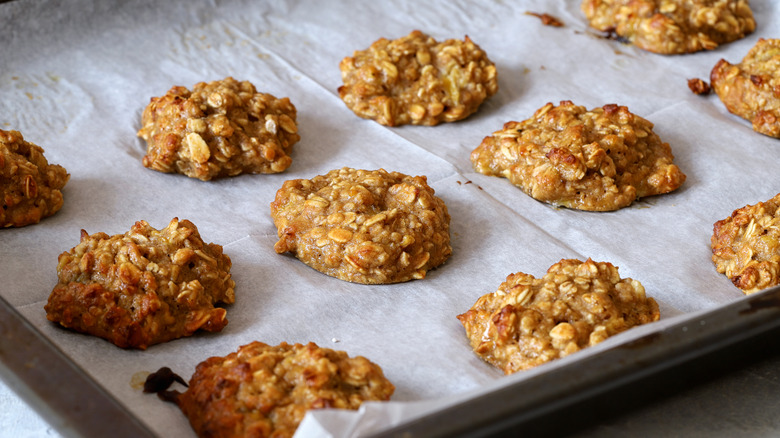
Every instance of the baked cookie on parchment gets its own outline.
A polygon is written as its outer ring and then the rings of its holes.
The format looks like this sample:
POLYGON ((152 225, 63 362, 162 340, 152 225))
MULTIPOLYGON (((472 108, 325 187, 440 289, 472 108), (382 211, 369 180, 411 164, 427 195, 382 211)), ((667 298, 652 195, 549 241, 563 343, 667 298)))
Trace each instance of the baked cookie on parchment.
POLYGON ((24 140, 22 134, 17 131, 0 130, 0 204, 0 227, 20 227, 39 223, 41 219, 52 215, 61 209, 63 202, 62 190, 70 176, 62 166, 50 164, 44 156, 44 150, 39 146, 24 140))
POLYGON ((313 343, 292 345, 285 343, 273 346, 258 342, 253 342, 224 357, 212 357, 198 364, 186 391, 178 395, 177 402, 199 437, 219 438, 260 437, 292 437, 307 411, 314 409, 331 408, 357 410, 364 401, 388 401, 396 388, 384 376, 382 368, 361 356, 351 358, 344 352, 319 347, 313 343))
POLYGON ((660 316, 658 306, 654 299, 646 296, 644 288, 637 280, 620 278, 618 268, 609 263, 564 259, 553 265, 541 279, 525 273, 510 274, 495 292, 483 296, 466 312, 457 317, 463 325, 472 348, 479 357, 508 374, 527 369, 568 355, 603 341, 609 337, 641 324, 657 321, 660 316))
POLYGON ((626 207, 638 198, 667 193, 677 189, 685 180, 685 175, 674 163, 671 148, 654 133, 652 123, 630 112, 627 107, 611 104, 590 110, 563 100, 557 107, 550 103, 536 111, 532 118, 521 122, 509 121, 502 129, 485 138, 471 154, 471 160, 475 170, 483 174, 504 177, 535 199, 557 206, 594 211, 608 211, 626 207))
POLYGON ((714 225, 711 241, 712 253, 712 260, 718 272, 726 275, 736 287, 748 294, 780 284, 780 193, 767 201, 747 206, 735 210, 730 217, 717 221, 714 225))
POLYGON ((214 305, 234 303, 234 284, 230 274, 231 261, 220 245, 203 242, 196 227, 190 221, 174 218, 164 229, 156 230, 145 221, 137 221, 128 233, 111 236, 101 232, 90 235, 82 229, 80 244, 59 256, 57 269, 59 281, 51 293, 45 308, 49 320, 76 331, 104 338, 120 347, 144 349, 151 345, 190 335, 200 329, 213 332, 220 331, 227 323, 226 310, 214 305))
POLYGON ((294 144, 300 139, 296 122, 297 110, 287 97, 279 99, 270 94, 258 92, 253 84, 247 81, 239 82, 230 76, 222 80, 197 83, 191 91, 181 86, 174 86, 163 97, 152 97, 142 116, 142 127, 137 134, 147 142, 147 152, 143 160, 143 166, 162 172, 183 174, 189 177, 207 181, 215 178, 236 176, 240 174, 277 173, 284 171, 291 165, 292 160, 289 155, 294 144))
POLYGON ((613 32, 623 39, 645 50, 661 54, 681 54, 714 49, 720 45, 740 39, 754 31, 756 25, 748 0, 583 0, 580 6, 591 27, 604 32, 613 32))
POLYGON ((721 99, 728 111, 751 122, 753 130, 771 137, 780 138, 780 39, 765 39, 761 38, 750 50, 741 62, 737 64, 731 64, 723 58, 713 68, 710 79, 712 88, 721 99))
POLYGON ((307 265, 323 273, 346 281, 367 284, 385 284, 425 278, 427 271, 441 265, 451 253, 449 230, 450 217, 443 201, 435 195, 425 176, 410 176, 381 169, 375 171, 341 168, 313 178, 286 181, 271 204, 271 215, 278 230, 279 241, 274 245, 277 253, 290 252, 307 265))
POLYGON ((466 36, 464 41, 453 39, 440 42, 416 29, 407 36, 395 40, 379 39, 366 50, 357 51, 350 57, 346 57, 339 63, 344 85, 338 88, 339 96, 351 110, 360 117, 374 120, 383 125, 390 126, 409 124, 433 126, 443 122, 452 122, 463 119, 475 112, 485 99, 495 94, 498 88, 496 69, 483 50, 466 36))

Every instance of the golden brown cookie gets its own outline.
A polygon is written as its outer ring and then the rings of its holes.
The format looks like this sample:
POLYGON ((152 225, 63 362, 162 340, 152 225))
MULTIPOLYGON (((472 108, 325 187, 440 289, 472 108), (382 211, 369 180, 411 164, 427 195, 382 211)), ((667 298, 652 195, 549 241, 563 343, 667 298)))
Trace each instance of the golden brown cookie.
POLYGON ((755 22, 748 0, 582 0, 581 8, 592 27, 602 32, 611 32, 645 50, 661 54, 681 54, 714 49, 720 45, 742 38, 754 31, 755 22))
POLYGON ((722 58, 715 66, 711 72, 711 85, 729 111, 751 122, 754 130, 768 136, 780 138, 780 39, 760 39, 757 43, 747 54, 740 64, 733 65, 722 58))
POLYGON ((226 310, 214 305, 234 303, 234 284, 230 274, 231 261, 220 245, 203 242, 194 223, 174 218, 166 228, 158 231, 144 221, 138 221, 126 234, 110 236, 102 232, 89 235, 82 229, 80 244, 59 256, 57 269, 59 281, 53 290, 45 307, 48 319, 70 329, 104 338, 120 347, 145 349, 151 345, 190 335, 200 329, 213 332, 219 331, 227 324, 226 310))
POLYGON ((450 217, 443 201, 435 195, 425 176, 410 176, 382 169, 373 171, 342 168, 313 178, 286 181, 271 204, 271 215, 278 230, 279 241, 274 245, 277 253, 290 252, 307 265, 328 275, 347 281, 368 284, 386 284, 424 278, 427 271, 441 265, 451 253, 449 230, 450 217))
POLYGON ((661 140, 653 131, 653 123, 631 113, 626 107, 612 104, 589 111, 568 101, 562 101, 557 108, 550 103, 536 111, 533 117, 522 122, 507 122, 502 129, 485 138, 471 154, 471 160, 475 170, 486 175, 504 176, 526 193, 539 201, 575 209, 597 211, 616 210, 629 205, 638 198, 671 192, 679 187, 685 180, 685 176, 673 162, 673 156, 669 145, 661 140))
POLYGON ((485 99, 496 93, 498 86, 495 66, 483 51, 466 36, 464 41, 452 39, 440 43, 428 35, 416 30, 404 37, 391 41, 383 38, 376 41, 366 50, 354 52, 353 56, 344 58, 339 65, 344 85, 338 88, 339 96, 351 110, 360 117, 372 119, 383 125, 392 126, 410 124, 431 126, 443 122, 451 122, 463 119, 475 112, 485 99))
POLYGON ((748 294, 780 284, 780 193, 768 201, 746 206, 735 210, 731 216, 715 223, 711 240, 712 258, 718 272, 726 275, 736 287, 748 294))
POLYGON ((212 357, 199 364, 189 383, 187 391, 178 396, 178 404, 199 437, 219 438, 242 437, 292 437, 308 410, 327 408, 357 410, 364 401, 388 401, 396 388, 385 378, 381 367, 360 356, 351 358, 344 352, 319 347, 312 342, 306 345, 281 343, 277 346, 270 346, 260 342, 253 342, 224 357, 212 357))
POLYGON ((550 267, 545 276, 540 279, 524 273, 510 274, 497 290, 478 299, 471 309, 457 317, 463 325, 471 345, 477 355, 508 374, 527 369, 576 352, 635 326, 659 320, 659 307, 654 299, 646 296, 643 286, 636 280, 619 278, 618 268, 609 263, 564 259, 550 267))
POLYGON ((215 178, 235 176, 244 173, 279 173, 288 168, 292 161, 289 155, 294 144, 300 139, 296 122, 296 108, 288 98, 279 99, 269 94, 257 92, 253 84, 247 81, 240 82, 230 77, 223 80, 196 84, 192 91, 180 86, 174 86, 163 97, 152 97, 142 116, 142 127, 137 134, 147 142, 147 153, 143 160, 143 166, 162 172, 182 174, 205 181, 215 178))
POLYGON ((70 176, 63 167, 48 162, 41 147, 26 141, 18 131, 6 131, 0 129, 0 193, 2 205, 0 212, 0 227, 21 227, 32 224, 37 224, 42 218, 50 216, 60 210, 63 204, 63 196, 61 191, 68 181, 70 176))

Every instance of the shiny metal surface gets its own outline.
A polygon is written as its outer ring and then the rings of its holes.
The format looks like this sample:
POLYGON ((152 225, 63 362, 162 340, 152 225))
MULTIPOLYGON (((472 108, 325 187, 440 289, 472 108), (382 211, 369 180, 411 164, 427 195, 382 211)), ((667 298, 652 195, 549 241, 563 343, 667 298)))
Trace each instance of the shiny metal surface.
POLYGON ((155 436, 140 420, 131 415, 129 411, 38 331, 0 296, 0 378, 15 392, 63 435, 69 437, 135 437, 139 438, 155 436))

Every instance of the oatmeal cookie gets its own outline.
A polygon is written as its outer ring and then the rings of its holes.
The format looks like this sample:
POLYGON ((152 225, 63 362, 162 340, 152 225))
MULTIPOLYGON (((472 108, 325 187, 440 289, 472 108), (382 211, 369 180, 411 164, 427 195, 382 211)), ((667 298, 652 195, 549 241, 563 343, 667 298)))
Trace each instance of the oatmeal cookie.
POLYGON ((212 357, 199 364, 189 383, 187 391, 179 395, 177 402, 199 437, 223 438, 234 437, 292 437, 307 411, 314 409, 331 408, 357 410, 364 401, 388 401, 396 388, 385 377, 381 368, 362 356, 351 358, 344 352, 318 347, 315 343, 290 345, 285 342, 273 347, 260 342, 253 342, 224 357, 212 357))
POLYGON ((147 142, 147 153, 143 159, 143 166, 162 172, 182 174, 205 181, 215 178, 235 176, 244 173, 279 173, 288 168, 292 161, 289 155, 294 144, 300 139, 296 122, 296 108, 288 98, 278 99, 270 94, 259 93, 251 83, 229 77, 223 80, 196 84, 191 91, 181 86, 174 86, 163 97, 152 97, 142 116, 142 127, 137 134, 147 142))
POLYGON ((463 119, 475 112, 484 100, 496 93, 498 86, 496 68, 483 51, 466 36, 464 41, 452 39, 440 43, 417 29, 404 37, 392 41, 382 38, 373 43, 367 50, 354 52, 353 56, 344 58, 339 65, 344 85, 338 88, 339 96, 351 110, 361 117, 374 120, 383 125, 390 126, 409 124, 433 126, 441 122, 451 122, 463 119))
POLYGON ((643 286, 636 280, 619 278, 618 268, 609 263, 565 259, 553 265, 541 279, 522 273, 510 274, 497 290, 478 299, 471 309, 457 317, 463 325, 471 345, 477 355, 508 374, 527 369, 576 352, 635 326, 659 320, 659 307, 654 299, 646 296, 643 286))
POLYGON ((747 54, 740 64, 733 65, 722 58, 711 71, 711 85, 724 104, 728 111, 751 122, 754 130, 768 136, 780 138, 780 39, 760 39, 757 43, 747 54))
POLYGON ((592 27, 602 32, 611 32, 645 50, 661 54, 681 54, 714 49, 720 45, 740 39, 754 31, 756 25, 748 0, 583 0, 581 8, 592 27))
POLYGON ((0 227, 20 227, 39 223, 42 218, 50 216, 60 210, 63 204, 63 196, 61 191, 68 181, 70 176, 64 168, 55 164, 49 164, 41 147, 26 141, 18 131, 6 131, 0 129, 0 184, 2 207, 0 211, 0 227))
POLYGON ((711 239, 712 259, 718 272, 726 275, 736 287, 748 294, 780 284, 780 193, 768 201, 746 206, 736 210, 728 218, 715 222, 711 239))
POLYGON ((451 253, 449 230, 450 217, 443 201, 435 195, 425 176, 412 177, 396 172, 388 172, 383 169, 372 171, 341 168, 309 180, 301 179, 286 181, 271 204, 271 215, 278 230, 279 241, 274 245, 277 253, 291 252, 304 263, 325 274, 347 281, 368 284, 386 284, 424 278, 427 271, 441 265, 451 253))
POLYGON ((214 308, 215 304, 234 303, 234 283, 230 274, 231 261, 220 245, 203 242, 194 223, 174 218, 166 228, 158 231, 144 221, 138 221, 126 234, 110 236, 102 232, 89 235, 82 229, 80 244, 59 256, 57 269, 59 281, 53 290, 45 307, 48 319, 70 329, 104 338, 120 347, 145 349, 151 345, 190 335, 199 329, 213 332, 220 331, 227 323, 225 308, 214 308))
POLYGON ((684 182, 685 176, 674 163, 670 147, 653 132, 653 123, 631 113, 626 107, 612 104, 589 111, 568 101, 562 101, 557 108, 551 102, 536 111, 533 117, 522 122, 511 121, 483 141, 471 154, 471 160, 476 171, 484 174, 505 177, 535 199, 558 206, 581 210, 602 211, 616 210, 629 205, 637 198, 671 192, 684 182))

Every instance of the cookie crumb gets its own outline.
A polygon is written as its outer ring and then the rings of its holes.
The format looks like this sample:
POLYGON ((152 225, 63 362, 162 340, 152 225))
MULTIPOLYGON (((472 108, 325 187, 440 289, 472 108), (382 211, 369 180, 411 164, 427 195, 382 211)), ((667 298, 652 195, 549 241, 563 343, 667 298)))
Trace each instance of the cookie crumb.
POLYGON ((705 81, 699 78, 688 79, 688 86, 691 91, 697 95, 707 95, 711 93, 711 88, 709 84, 705 81))
POLYGON ((527 11, 524 13, 527 15, 534 16, 540 18, 543 25, 557 27, 562 27, 565 25, 562 21, 551 15, 546 13, 538 13, 527 11))

